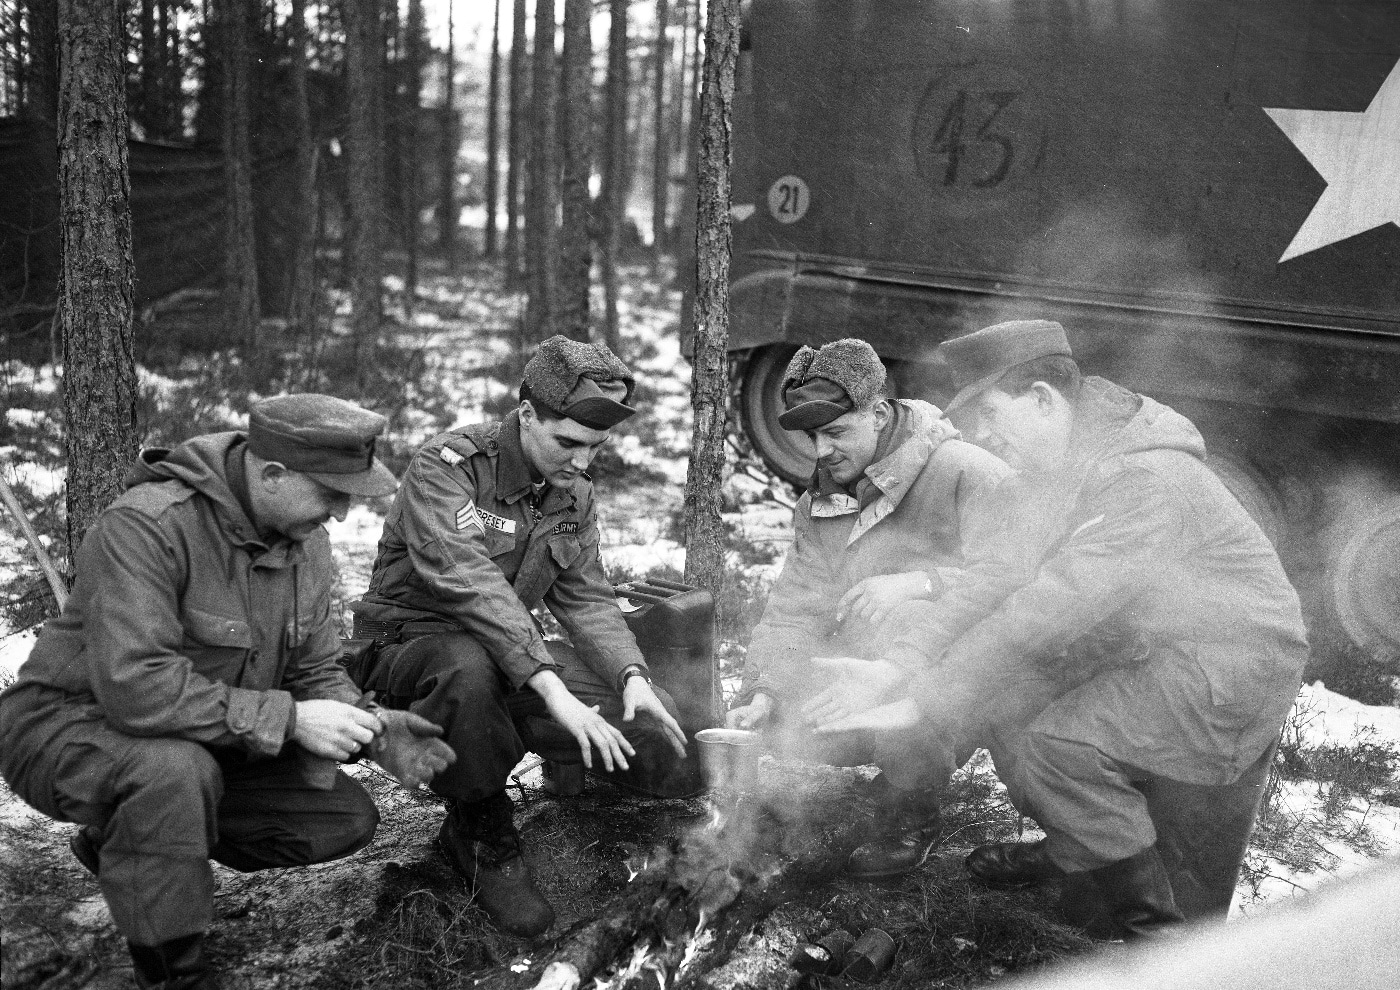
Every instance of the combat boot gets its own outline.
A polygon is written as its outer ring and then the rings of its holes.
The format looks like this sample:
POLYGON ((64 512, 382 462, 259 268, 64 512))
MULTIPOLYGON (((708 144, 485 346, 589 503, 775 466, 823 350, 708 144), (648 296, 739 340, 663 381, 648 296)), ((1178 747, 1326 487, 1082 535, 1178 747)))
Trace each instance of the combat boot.
POLYGON ((140 990, 218 990, 219 984, 204 955, 203 948, 204 937, 202 932, 177 938, 154 946, 140 946, 128 943, 129 952, 133 961, 135 981, 140 990))
POLYGON ((537 888, 524 857, 520 837, 513 824, 513 806, 507 794, 503 791, 479 802, 453 802, 439 834, 439 844, 450 863, 465 877, 479 904, 497 926, 510 933, 531 938, 546 931, 554 920, 554 911, 537 888))
POLYGON ((1176 905, 1169 875, 1155 847, 1148 848, 1130 857, 1091 871, 1090 875, 1103 896, 1118 937, 1128 940, 1157 939, 1174 935, 1185 919, 1176 905))
POLYGON ((923 864, 941 835, 942 825, 938 791, 905 791, 892 788, 883 795, 881 807, 877 814, 876 828, 878 837, 859 846, 849 857, 847 870, 850 875, 861 878, 874 878, 907 874, 923 864))
POLYGON ((1046 839, 1033 842, 1011 842, 993 843, 976 847, 965 859, 965 867, 972 876, 991 886, 1018 887, 1063 877, 1065 872, 1051 861, 1046 851, 1046 839))

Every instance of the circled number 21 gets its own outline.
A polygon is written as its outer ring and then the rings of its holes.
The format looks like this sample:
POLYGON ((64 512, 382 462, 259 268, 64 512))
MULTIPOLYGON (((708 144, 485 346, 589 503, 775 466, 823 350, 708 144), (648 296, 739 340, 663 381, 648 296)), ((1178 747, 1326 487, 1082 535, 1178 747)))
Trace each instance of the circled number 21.
POLYGON ((796 222, 804 216, 810 204, 810 190, 804 180, 797 176, 788 174, 779 178, 770 187, 768 194, 768 206, 771 216, 780 223, 789 224, 796 222))

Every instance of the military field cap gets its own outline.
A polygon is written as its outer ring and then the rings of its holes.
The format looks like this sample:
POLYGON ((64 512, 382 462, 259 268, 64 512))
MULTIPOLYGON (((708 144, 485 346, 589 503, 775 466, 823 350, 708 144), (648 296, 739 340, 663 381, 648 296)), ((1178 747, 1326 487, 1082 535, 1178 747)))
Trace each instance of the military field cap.
POLYGON ((942 343, 938 351, 952 371, 959 390, 944 412, 951 413, 995 384, 1007 371, 1026 362, 1053 355, 1073 357, 1063 326, 1057 322, 1045 320, 1024 320, 999 323, 942 343))
POLYGON ((778 422, 785 429, 794 431, 815 429, 865 405, 882 392, 886 381, 886 371, 878 355, 868 343, 860 339, 849 338, 829 343, 818 349, 802 346, 789 363, 783 379, 782 394, 786 411, 779 415, 778 422))
POLYGON ((307 393, 260 399, 250 410, 248 450, 264 460, 279 462, 289 469, 305 474, 331 489, 352 495, 379 496, 391 494, 396 488, 395 476, 374 456, 376 439, 388 425, 385 417, 338 398, 322 394, 307 393))
POLYGON ((628 369, 604 344, 576 341, 561 335, 556 335, 542 342, 525 366, 523 378, 530 391, 530 398, 557 413, 592 429, 606 430, 634 414, 637 410, 628 404, 634 385, 634 378, 628 369))

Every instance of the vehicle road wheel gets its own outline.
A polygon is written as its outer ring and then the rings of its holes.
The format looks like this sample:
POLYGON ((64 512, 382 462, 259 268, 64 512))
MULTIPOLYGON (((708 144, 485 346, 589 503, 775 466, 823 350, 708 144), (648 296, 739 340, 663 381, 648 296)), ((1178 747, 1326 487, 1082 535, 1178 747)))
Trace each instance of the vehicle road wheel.
POLYGON ((815 461, 815 452, 812 444, 804 433, 784 430, 778 423, 778 417, 783 411, 781 388, 783 375, 792 357, 798 349, 797 345, 782 343, 759 348, 751 352, 745 365, 740 386, 740 410, 743 426, 755 450, 769 468, 786 481, 802 488, 810 479, 815 461))

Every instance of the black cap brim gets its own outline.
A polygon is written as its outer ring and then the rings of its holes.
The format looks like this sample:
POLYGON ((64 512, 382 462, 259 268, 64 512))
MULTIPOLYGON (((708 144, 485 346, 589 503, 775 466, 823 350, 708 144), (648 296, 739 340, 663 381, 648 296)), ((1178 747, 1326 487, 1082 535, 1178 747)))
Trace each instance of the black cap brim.
POLYGON ((849 404, 842 404, 825 400, 818 399, 805 402, 787 410, 778 416, 778 422, 781 427, 790 431, 805 431, 815 429, 828 424, 852 410, 853 406, 849 404))
POLYGON ((634 414, 636 409, 604 396, 595 395, 576 401, 557 411, 562 415, 592 429, 606 430, 611 428, 634 414))

